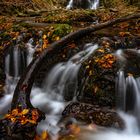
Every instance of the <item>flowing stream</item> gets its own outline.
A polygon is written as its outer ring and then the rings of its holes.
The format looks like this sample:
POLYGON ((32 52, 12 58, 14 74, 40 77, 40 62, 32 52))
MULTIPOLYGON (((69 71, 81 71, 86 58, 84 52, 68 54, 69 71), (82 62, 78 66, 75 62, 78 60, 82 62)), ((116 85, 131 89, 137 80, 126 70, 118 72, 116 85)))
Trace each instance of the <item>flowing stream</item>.
MULTIPOLYGON (((47 130, 51 134, 57 136, 56 134, 57 134, 60 129, 57 125, 58 122, 61 116, 62 111, 63 111, 65 106, 67 103, 64 98, 65 96, 69 95, 69 92, 74 93, 70 98, 70 100, 76 100, 77 86, 77 75, 80 67, 82 63, 99 47, 97 46, 99 45, 90 43, 91 44, 86 44, 83 50, 72 57, 66 62, 62 62, 53 67, 50 72, 47 76, 42 89, 34 87, 32 90, 31 97, 31 101, 34 106, 39 108, 44 112, 46 113, 46 120, 41 122, 38 126, 38 132, 43 132, 41 131, 47 130), (71 86, 72 84, 72 90, 70 90, 69 86, 71 86)), ((12 52, 13 56, 13 61, 10 61, 10 59, 11 53, 8 53, 5 59, 5 72, 7 76, 6 79, 6 92, 4 97, 0 99, 0 115, 7 113, 7 112, 10 107, 10 105, 15 87, 19 78, 19 74, 20 64, 21 52, 18 47, 14 46, 14 48, 12 52), (14 75, 10 75, 10 68, 11 62, 14 68, 14 70, 17 69, 14 73, 16 74, 14 75)), ((32 42, 33 44, 33 40, 32 38, 27 42, 26 47, 28 47, 27 63, 28 65, 31 60, 34 52, 32 42)))
POLYGON ((94 132, 93 130, 88 133, 89 134, 85 133, 81 134, 80 140, 86 140, 84 139, 93 140, 105 140, 103 139, 112 140, 140 140, 140 78, 134 78, 133 75, 126 76, 125 71, 124 73, 123 68, 126 62, 126 59, 122 50, 118 50, 115 54, 118 58, 121 61, 119 62, 122 67, 120 71, 118 71, 116 79, 116 94, 118 98, 117 99, 118 112, 119 112, 125 123, 125 128, 123 131, 112 129, 108 129, 101 131, 94 132))
POLYGON ((55 66, 54 67, 50 72, 46 79, 45 83, 44 81, 43 89, 38 89, 34 88, 32 91, 31 96, 31 101, 33 105, 39 108, 44 112, 46 113, 46 120, 41 122, 38 126, 38 131, 40 132, 44 130, 47 130, 50 134, 54 135, 58 134, 57 133, 60 129, 57 125, 58 122, 61 116, 62 111, 63 111, 65 106, 67 103, 64 98, 68 93, 65 93, 71 91, 71 93, 74 93, 71 98, 71 100, 75 100, 77 87, 77 75, 82 62, 86 60, 90 55, 94 53, 94 52, 98 47, 98 45, 90 44, 86 44, 84 50, 78 53, 71 58, 70 59, 69 61, 60 63, 55 66), (71 83, 73 87, 72 91, 70 90, 69 85, 71 85, 71 83))
POLYGON ((93 131, 87 134, 89 135, 84 134, 79 138, 82 140, 86 139, 91 140, 101 140, 105 139, 110 140, 140 140, 140 100, 140 78, 135 78, 132 76, 130 76, 126 77, 124 72, 122 70, 118 72, 116 80, 116 90, 118 97, 118 106, 120 114, 120 116, 124 119, 125 123, 125 129, 122 131, 117 130, 113 129, 109 129, 102 131, 98 131, 98 132, 93 134, 93 131), (124 113, 125 112, 127 113, 124 113))
MULTIPOLYGON (((86 44, 83 50, 76 54, 72 57, 66 62, 62 62, 55 65, 46 77, 42 88, 33 87, 31 94, 31 101, 34 106, 37 107, 46 113, 46 120, 42 121, 38 126, 38 134, 45 130, 49 132, 53 138, 57 140, 57 134, 60 129, 58 123, 61 117, 61 114, 65 107, 68 103, 65 99, 72 101, 76 101, 77 93, 77 77, 81 64, 100 46, 96 44, 89 43, 91 44, 86 44)), ((131 75, 127 77, 123 69, 123 65, 126 60, 123 54, 123 50, 118 50, 115 54, 120 60, 120 65, 122 65, 122 69, 117 73, 116 80, 116 94, 118 98, 118 102, 117 103, 118 107, 118 111, 125 122, 125 126, 126 126, 124 130, 108 129, 107 128, 99 129, 85 127, 80 129, 84 131, 79 134, 79 140, 101 140, 105 139, 110 140, 140 140, 140 78, 135 78, 131 75)), ((26 46, 28 48, 27 59, 25 59, 23 53, 16 44, 11 51, 6 55, 5 60, 5 69, 6 79, 5 96, 0 99, 0 116, 6 113, 10 106, 10 105, 15 87, 20 76, 21 63, 24 63, 20 60, 25 60, 28 62, 23 62, 29 64, 33 57, 34 50, 33 41, 32 37, 27 43, 26 46)))

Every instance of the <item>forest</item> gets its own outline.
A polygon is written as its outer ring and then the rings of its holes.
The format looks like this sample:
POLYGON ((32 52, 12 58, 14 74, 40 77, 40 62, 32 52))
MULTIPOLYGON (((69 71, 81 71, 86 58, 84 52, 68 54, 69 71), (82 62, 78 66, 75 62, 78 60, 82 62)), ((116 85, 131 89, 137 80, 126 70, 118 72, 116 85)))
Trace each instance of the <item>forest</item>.
POLYGON ((140 0, 0 0, 0 140, 105 140, 140 140, 140 0))

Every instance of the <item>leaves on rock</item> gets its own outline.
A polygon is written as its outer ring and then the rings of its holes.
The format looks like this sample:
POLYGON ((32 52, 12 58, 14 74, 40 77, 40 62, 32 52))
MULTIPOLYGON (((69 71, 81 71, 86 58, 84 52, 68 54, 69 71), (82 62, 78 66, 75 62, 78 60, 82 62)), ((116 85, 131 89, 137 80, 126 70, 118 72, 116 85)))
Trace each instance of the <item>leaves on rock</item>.
POLYGON ((10 113, 6 114, 5 117, 6 119, 11 120, 12 123, 16 123, 17 122, 23 125, 27 123, 36 124, 38 119, 39 115, 36 109, 34 109, 31 111, 28 109, 22 109, 24 110, 17 109, 13 109, 10 113))

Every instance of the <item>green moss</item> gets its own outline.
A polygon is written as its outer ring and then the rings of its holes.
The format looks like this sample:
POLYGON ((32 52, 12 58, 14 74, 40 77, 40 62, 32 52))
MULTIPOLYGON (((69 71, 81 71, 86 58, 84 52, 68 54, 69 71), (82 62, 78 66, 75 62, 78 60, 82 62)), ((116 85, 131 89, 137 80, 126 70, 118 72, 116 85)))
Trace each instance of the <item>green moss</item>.
POLYGON ((54 34, 58 36, 62 36, 60 37, 64 36, 72 31, 72 27, 70 25, 66 24, 57 24, 55 25, 54 26, 54 34))

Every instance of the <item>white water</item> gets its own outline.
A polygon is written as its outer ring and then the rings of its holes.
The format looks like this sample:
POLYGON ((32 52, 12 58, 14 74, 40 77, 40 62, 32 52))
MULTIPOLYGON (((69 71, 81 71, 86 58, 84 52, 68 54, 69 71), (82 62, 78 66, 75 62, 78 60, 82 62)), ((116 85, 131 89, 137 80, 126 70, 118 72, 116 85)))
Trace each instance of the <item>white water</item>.
POLYGON ((26 46, 24 47, 26 47, 28 51, 27 60, 27 65, 29 65, 33 58, 33 55, 35 51, 35 49, 33 45, 34 40, 32 39, 34 38, 30 38, 28 42, 27 44, 26 42, 26 46))
POLYGON ((15 84, 16 86, 18 79, 19 81, 19 63, 20 55, 19 48, 16 46, 15 46, 12 51, 13 51, 13 60, 10 60, 10 54, 7 54, 6 58, 5 56, 5 72, 6 76, 5 85, 5 95, 4 97, 0 99, 0 115, 3 114, 5 114, 8 110, 10 106, 12 99, 13 93, 15 89, 15 84), (10 70, 10 66, 12 62, 14 72, 11 76, 10 70))
MULTIPOLYGON (((90 4, 89 9, 91 9, 96 10, 99 6, 99 4, 100 0, 88 0, 89 4, 90 4)), ((74 0, 70 0, 67 6, 66 5, 66 9, 72 9, 73 8, 74 0)))
POLYGON ((123 71, 119 71, 117 77, 116 83, 117 83, 116 85, 117 95, 121 100, 117 101, 122 103, 120 104, 119 105, 121 109, 121 110, 126 111, 134 115, 136 116, 134 117, 138 117, 140 116, 139 111, 140 113, 140 82, 139 78, 136 79, 132 76, 125 77, 125 75, 123 71))
MULTIPOLYGON (((75 55, 67 62, 60 63, 58 64, 52 69, 47 77, 42 90, 34 88, 32 91, 31 96, 31 101, 33 105, 39 108, 44 112, 46 113, 46 120, 41 122, 38 126, 38 131, 40 132, 46 130, 51 134, 54 135, 56 135, 60 129, 57 125, 58 122, 61 116, 62 111, 63 111, 66 104, 66 101, 64 100, 65 92, 70 90, 66 85, 71 81, 75 84, 73 88, 74 91, 72 92, 76 92, 77 76, 78 72, 82 62, 87 59, 90 55, 94 53, 94 52, 98 47, 98 45, 88 44, 87 43, 84 50, 80 52, 75 55)), ((75 95, 72 96, 75 97, 75 95)))
MULTIPOLYGON (((123 119, 125 122, 125 129, 120 131, 115 129, 104 129, 103 131, 99 130, 95 130, 84 133, 84 132, 81 134, 79 139, 82 140, 86 140, 84 139, 91 140, 105 140, 103 139, 110 140, 140 140, 140 78, 135 78, 132 76, 126 76, 124 72, 122 71, 123 69, 123 65, 121 65, 121 70, 117 73, 116 84, 116 93, 118 97, 118 102, 119 111, 122 110, 123 112, 120 113, 120 115, 123 119), (124 113, 124 111, 127 111, 129 113, 124 113)), ((122 50, 119 50, 114 54, 118 57, 122 64, 127 61, 126 60, 122 50)))
POLYGON ((90 0, 91 2, 90 1, 91 5, 90 3, 90 9, 96 10, 99 6, 99 2, 101 1, 98 0, 90 0))
POLYGON ((125 109, 126 101, 125 103, 126 97, 126 82, 125 78, 124 73, 123 71, 119 71, 117 74, 116 85, 116 93, 118 98, 117 99, 118 101, 117 102, 118 108, 124 111, 125 111, 125 109))
MULTIPOLYGON (((88 44, 85 50, 82 51, 74 56, 67 62, 60 63, 54 67, 48 76, 48 77, 44 85, 44 89, 43 90, 41 89, 33 88, 31 96, 31 101, 34 106, 38 107, 46 113, 46 120, 41 122, 38 127, 38 131, 40 132, 44 130, 47 130, 52 135, 56 135, 60 129, 57 125, 58 122, 61 116, 61 112, 62 112, 66 104, 63 97, 64 95, 65 86, 67 83, 67 81, 75 81, 76 83, 76 77, 80 66, 82 62, 86 59, 96 50, 98 46, 96 45, 88 44), (46 84, 46 89, 45 87, 46 84)), ((105 140, 103 139, 112 140, 140 140, 139 127, 139 121, 140 115, 139 117, 140 107, 140 80, 139 78, 135 79, 131 76, 129 76, 125 78, 125 75, 123 71, 119 71, 118 74, 117 87, 120 94, 123 99, 122 107, 119 107, 123 109, 124 111, 127 105, 126 100, 127 92, 127 88, 134 87, 130 90, 134 93, 132 93, 135 98, 134 106, 129 115, 128 114, 120 113, 120 114, 125 121, 126 126, 125 130, 121 131, 120 131, 113 129, 104 129, 104 131, 98 130, 97 131, 93 130, 88 131, 90 130, 84 132, 79 135, 79 140, 105 140)), ((14 88, 16 84, 13 82, 16 77, 9 76, 10 71, 9 67, 10 59, 10 55, 7 55, 7 56, 5 60, 6 65, 5 70, 7 77, 7 85, 11 87, 9 93, 11 94, 6 94, 0 101, 0 114, 6 113, 7 109, 8 109, 11 102, 12 96, 12 91, 14 91, 14 88)), ((18 68, 18 62, 16 62, 14 66, 18 68)), ((15 55, 15 59, 18 56, 16 51, 15 55)), ((122 56, 121 53, 116 53, 119 55, 117 56, 122 56)), ((76 84, 74 89, 76 90, 76 84)), ((16 76, 19 74, 15 74, 16 76)), ((15 72, 18 73, 18 71, 15 72)), ((75 96, 74 94, 73 97, 75 96)))
POLYGON ((73 0, 70 0, 67 6, 66 5, 66 9, 71 9, 73 6, 73 0))
MULTIPOLYGON (((5 85, 5 96, 0 99, 0 115, 7 113, 7 112, 10 108, 10 106, 12 99, 15 88, 18 81, 20 77, 21 63, 21 54, 23 58, 24 56, 18 45, 18 44, 16 44, 10 52, 10 53, 7 54, 5 58, 5 72, 6 76, 5 85), (11 73, 10 64, 12 67, 12 71, 11 73), (12 53, 13 55, 11 58, 12 53)), ((33 57, 33 54, 35 50, 33 50, 33 46, 32 45, 33 41, 31 38, 26 45, 25 47, 28 47, 27 61, 27 63, 28 65, 31 61, 33 57)), ((22 39, 20 35, 17 39, 17 43, 20 41, 22 41, 19 39, 22 39)), ((26 62, 22 62, 25 64, 26 62)), ((23 60, 25 60, 24 57, 23 60)))
POLYGON ((132 115, 129 115, 125 113, 119 112, 121 117, 124 119, 126 127, 124 130, 120 130, 103 128, 102 129, 95 126, 93 129, 91 127, 89 132, 88 130, 88 132, 84 130, 84 132, 83 130, 79 137, 79 140, 105 140, 103 139, 110 140, 140 140, 140 137, 139 130, 136 118, 132 115))

